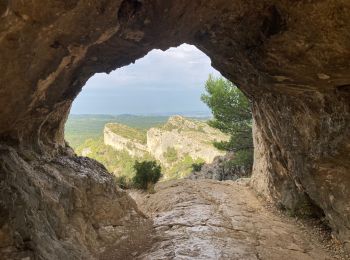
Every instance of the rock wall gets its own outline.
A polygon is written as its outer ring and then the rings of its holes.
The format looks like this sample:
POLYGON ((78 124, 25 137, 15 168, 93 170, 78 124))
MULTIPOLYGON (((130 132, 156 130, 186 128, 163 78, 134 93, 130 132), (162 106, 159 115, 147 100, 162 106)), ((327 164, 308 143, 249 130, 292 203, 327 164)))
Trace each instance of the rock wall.
POLYGON ((104 144, 106 145, 110 145, 114 149, 120 151, 124 150, 128 152, 131 156, 136 157, 141 157, 147 153, 148 151, 147 146, 138 142, 137 140, 132 140, 124 137, 115 133, 110 129, 106 126, 105 125, 103 135, 104 133, 104 144))
MULTIPOLYGON (((13 1, 0 2, 0 143, 15 152, 28 151, 37 155, 32 163, 41 166, 43 157, 58 155, 57 151, 66 149, 63 132, 64 124, 72 102, 90 76, 98 72, 107 72, 135 61, 154 48, 163 49, 185 43, 194 44, 211 58, 213 66, 234 83, 252 99, 256 123, 257 147, 253 186, 264 195, 292 210, 299 208, 300 202, 316 206, 322 210, 339 238, 349 243, 350 233, 349 215, 350 143, 349 131, 350 81, 350 2, 346 0, 300 1, 254 0, 163 1, 159 0, 47 1, 13 1)), ((6 240, 7 245, 12 244, 22 230, 20 226, 11 223, 12 219, 17 219, 36 208, 37 195, 26 191, 27 200, 21 199, 14 205, 10 199, 2 199, 1 208, 13 207, 12 213, 15 218, 3 213, 1 220, 1 229, 12 226, 12 237, 6 240)), ((26 159, 20 160, 9 160, 1 172, 1 192, 14 187, 18 192, 32 189, 27 174, 17 175, 28 170, 26 159)), ((30 237, 37 237, 51 233, 50 229, 30 229, 30 237)), ((48 218, 65 218, 49 208, 39 214, 48 218)), ((58 178, 55 186, 38 190, 55 192, 65 183, 63 178, 58 178)), ((43 180, 48 179, 51 171, 41 171, 38 167, 33 169, 32 176, 41 175, 43 180)), ((104 196, 116 196, 112 189, 98 194, 100 199, 108 201, 104 196)), ((92 177, 85 182, 100 188, 99 178, 92 177)), ((83 172, 88 175, 93 175, 95 166, 88 164, 83 172)), ((63 176, 73 168, 67 164, 59 168, 63 176)), ((83 161, 72 156, 77 165, 83 165, 83 161)), ((76 233, 73 228, 67 231, 68 237, 76 233)), ((64 244, 64 236, 58 236, 58 243, 64 244)), ((81 243, 75 243, 76 247, 86 251, 81 243)), ((52 161, 46 165, 56 168, 56 164, 52 161)), ((0 162, 4 165, 7 160, 3 155, 0 162)), ((62 249, 62 254, 68 254, 70 249, 62 249)), ((60 256, 60 250, 55 250, 52 254, 60 256)), ((79 222, 71 225, 79 229, 79 222)))
MULTIPOLYGON (((181 116, 171 116, 163 126, 150 128, 147 132, 146 145, 138 140, 123 136, 119 133, 110 128, 115 124, 107 124, 104 128, 104 144, 109 145, 116 150, 120 151, 124 150, 129 153, 132 157, 142 157, 148 153, 156 159, 160 161, 163 165, 168 166, 172 163, 181 161, 186 155, 190 155, 194 159, 200 159, 204 160, 208 163, 212 162, 215 157, 220 155, 224 155, 224 152, 220 151, 213 146, 214 140, 219 141, 228 140, 228 136, 218 130, 211 127, 205 122, 187 119, 181 116), (169 149, 173 149, 176 153, 176 157, 173 162, 169 163, 166 155, 169 149)), ((136 131, 136 129, 130 128, 131 131, 136 131)))
POLYGON ((130 259, 131 253, 147 246, 152 227, 151 221, 145 217, 138 210, 134 202, 126 193, 117 187, 112 177, 101 164, 87 158, 77 157, 69 153, 58 154, 54 157, 43 157, 30 151, 20 153, 11 147, 0 145, 0 251, 1 259, 48 259, 52 260, 71 259, 130 259))
POLYGON ((350 237, 349 220, 346 216, 350 216, 350 210, 348 198, 350 197, 350 171, 349 148, 350 98, 338 91, 334 93, 320 94, 310 93, 306 102, 297 97, 281 95, 266 95, 260 100, 259 105, 254 106, 254 116, 256 123, 254 132, 255 142, 255 160, 252 184, 257 191, 273 201, 277 201, 290 210, 296 213, 318 210, 315 206, 321 208, 333 229, 338 236, 346 240, 350 237), (276 116, 275 110, 284 111, 282 115, 276 116))
POLYGON ((169 118, 168 122, 164 126, 151 129, 147 131, 147 147, 149 152, 159 161, 166 165, 168 164, 166 154, 169 148, 175 149, 178 158, 183 158, 188 154, 194 159, 202 159, 208 163, 212 162, 216 156, 224 155, 224 152, 220 151, 214 147, 212 143, 215 141, 227 140, 227 136, 219 131, 210 127, 204 122, 195 122, 184 118, 180 116, 174 116, 169 118))

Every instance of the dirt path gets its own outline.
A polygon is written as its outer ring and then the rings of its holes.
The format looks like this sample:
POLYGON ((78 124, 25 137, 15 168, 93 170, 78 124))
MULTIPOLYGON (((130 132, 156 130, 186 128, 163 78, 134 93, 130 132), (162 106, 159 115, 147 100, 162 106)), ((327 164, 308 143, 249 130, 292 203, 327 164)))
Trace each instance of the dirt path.
POLYGON ((138 256, 138 259, 232 259, 258 259, 275 260, 286 259, 291 260, 318 259, 333 259, 322 248, 319 243, 294 223, 272 213, 264 207, 246 185, 233 182, 220 182, 208 180, 193 181, 189 180, 179 180, 157 184, 156 193, 151 195, 143 195, 135 192, 131 193, 142 211, 153 219, 156 236, 154 244, 150 249, 138 256))

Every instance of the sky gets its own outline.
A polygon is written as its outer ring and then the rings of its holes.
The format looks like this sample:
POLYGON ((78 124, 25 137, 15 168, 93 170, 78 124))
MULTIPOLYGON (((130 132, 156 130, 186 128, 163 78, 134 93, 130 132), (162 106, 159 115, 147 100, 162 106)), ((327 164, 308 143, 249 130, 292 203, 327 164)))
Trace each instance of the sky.
POLYGON ((205 82, 209 74, 220 75, 211 65, 209 57, 192 45, 184 44, 176 48, 171 48, 164 52, 160 50, 153 50, 144 57, 138 60, 133 64, 117 69, 109 74, 103 73, 99 73, 90 78, 79 95, 74 102, 71 111, 72 114, 110 114, 114 115, 119 114, 169 114, 176 113, 185 115, 194 112, 198 112, 210 115, 210 112, 206 105, 199 99, 204 90, 205 82))

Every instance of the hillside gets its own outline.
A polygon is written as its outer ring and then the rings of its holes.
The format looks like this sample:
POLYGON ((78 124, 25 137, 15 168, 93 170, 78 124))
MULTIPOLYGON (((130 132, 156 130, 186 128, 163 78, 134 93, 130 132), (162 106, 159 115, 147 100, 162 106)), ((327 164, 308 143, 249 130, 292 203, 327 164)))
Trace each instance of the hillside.
MULTIPOLYGON (((134 115, 130 114, 112 115, 96 115, 82 114, 80 115, 70 114, 65 125, 65 138, 68 142, 71 147, 75 149, 80 145, 84 143, 88 139, 93 138, 97 138, 102 136, 104 127, 107 123, 116 123, 135 128, 143 130, 147 130, 153 127, 162 125, 166 123, 169 117, 170 116, 164 115, 134 115)), ((200 117, 194 117, 192 116, 188 118, 199 120, 206 120, 209 118, 204 116, 200 115, 200 117)))
POLYGON ((108 170, 120 176, 124 176, 131 178, 133 173, 132 166, 135 160, 144 160, 148 159, 157 160, 162 166, 165 179, 174 179, 186 177, 192 171, 192 163, 210 162, 217 156, 224 153, 216 149, 212 144, 214 140, 218 141, 227 139, 227 136, 217 130, 210 127, 204 121, 189 119, 179 116, 171 116, 165 124, 147 130, 134 128, 118 123, 109 123, 105 125, 103 132, 103 137, 90 139, 86 141, 76 149, 77 153, 84 156, 88 156, 101 162, 106 166, 108 170))
POLYGON ((110 123, 105 125, 103 133, 104 135, 104 144, 111 146, 114 150, 121 151, 125 150, 130 156, 135 157, 141 157, 148 152, 147 145, 147 138, 146 131, 140 130, 116 123, 110 123))
POLYGON ((213 141, 223 141, 229 139, 226 135, 216 129, 209 126, 206 122, 195 120, 190 120, 180 116, 171 116, 165 125, 158 127, 154 127, 147 131, 147 147, 151 154, 164 165, 169 165, 189 155, 194 159, 203 161, 207 163, 212 162, 215 157, 220 155, 224 155, 224 152, 220 151, 213 146, 213 141))

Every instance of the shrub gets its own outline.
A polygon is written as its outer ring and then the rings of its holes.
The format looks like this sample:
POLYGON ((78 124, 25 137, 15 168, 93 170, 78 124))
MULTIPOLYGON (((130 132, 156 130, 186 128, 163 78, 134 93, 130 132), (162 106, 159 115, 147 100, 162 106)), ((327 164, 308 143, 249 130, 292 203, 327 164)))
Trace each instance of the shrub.
POLYGON ((158 182, 162 175, 161 174, 161 166, 156 163, 158 162, 154 161, 146 161, 138 162, 140 161, 135 161, 134 168, 136 172, 134 177, 133 178, 133 183, 135 187, 141 189, 146 190, 150 188, 157 182, 158 182))
POLYGON ((204 164, 204 162, 201 162, 197 163, 193 163, 192 166, 192 170, 195 172, 199 172, 202 168, 202 167, 204 164))
POLYGON ((204 163, 203 159, 197 158, 199 159, 194 159, 188 154, 186 154, 182 159, 175 162, 172 166, 165 169, 166 171, 166 175, 167 179, 178 179, 187 177, 193 170, 193 164, 197 164, 204 163))

